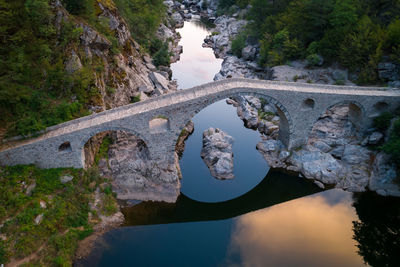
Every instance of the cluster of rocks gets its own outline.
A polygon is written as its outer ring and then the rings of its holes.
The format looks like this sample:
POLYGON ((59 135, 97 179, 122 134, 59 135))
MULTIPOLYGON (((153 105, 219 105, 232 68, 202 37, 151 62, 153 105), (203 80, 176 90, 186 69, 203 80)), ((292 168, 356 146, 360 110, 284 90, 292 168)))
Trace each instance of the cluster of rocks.
POLYGON ((259 98, 251 96, 238 96, 226 100, 227 103, 237 108, 237 113, 239 117, 243 120, 245 127, 252 129, 258 130, 262 134, 270 136, 272 138, 278 138, 280 118, 277 114, 276 106, 270 104, 264 99, 260 100, 259 98))
POLYGON ((388 156, 381 152, 375 153, 363 145, 372 145, 379 144, 383 139, 383 134, 375 131, 371 133, 364 138, 357 130, 353 124, 348 120, 348 105, 340 105, 332 108, 325 113, 315 124, 307 144, 303 147, 288 151, 281 141, 275 139, 268 136, 264 136, 262 141, 257 145, 257 149, 261 152, 271 167, 276 168, 281 168, 299 173, 306 178, 315 180, 318 185, 323 188, 327 185, 333 186, 353 192, 361 192, 369 189, 377 192, 382 195, 389 195, 400 196, 400 189, 395 181, 397 177, 395 166, 389 163, 388 156))
POLYGON ((204 46, 212 48, 217 58, 224 58, 228 53, 231 49, 231 42, 233 38, 235 38, 247 23, 247 20, 238 20, 234 18, 224 15, 219 17, 214 21, 215 27, 213 30, 213 34, 206 37, 204 41, 204 46))
POLYGON ((285 65, 277 66, 270 68, 270 79, 273 80, 295 82, 309 83, 328 84, 350 85, 351 86, 356 85, 350 81, 348 71, 340 68, 337 66, 333 66, 326 68, 318 67, 310 69, 306 66, 308 65, 306 61, 291 61, 290 65, 285 65))
POLYGON ((232 147, 234 140, 231 136, 227 134, 223 131, 217 128, 209 128, 203 132, 203 144, 201 152, 201 156, 203 160, 210 170, 212 176, 218 179, 234 179, 233 168, 233 154, 232 147))

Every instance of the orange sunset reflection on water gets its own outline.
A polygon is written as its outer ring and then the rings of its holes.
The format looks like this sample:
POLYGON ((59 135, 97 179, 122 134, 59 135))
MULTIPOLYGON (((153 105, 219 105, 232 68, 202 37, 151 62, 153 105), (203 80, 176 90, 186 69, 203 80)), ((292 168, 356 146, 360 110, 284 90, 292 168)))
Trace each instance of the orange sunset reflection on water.
MULTIPOLYGON (((365 266, 362 259, 357 253, 356 243, 353 239, 352 221, 358 220, 355 210, 351 205, 351 195, 337 202, 332 203, 322 193, 291 201, 255 212, 249 213, 238 218, 233 228, 231 242, 228 251, 229 255, 238 254, 242 261, 240 266, 365 266)), ((335 190, 337 194, 343 194, 340 190, 335 190)), ((228 264, 234 267, 235 264, 228 264)))

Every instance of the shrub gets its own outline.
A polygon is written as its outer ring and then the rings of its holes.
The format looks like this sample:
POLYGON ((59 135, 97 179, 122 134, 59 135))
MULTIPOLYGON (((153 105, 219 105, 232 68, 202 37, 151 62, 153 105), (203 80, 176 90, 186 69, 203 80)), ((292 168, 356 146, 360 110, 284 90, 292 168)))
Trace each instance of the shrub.
POLYGON ((383 145, 383 149, 386 153, 390 155, 393 162, 396 164, 397 168, 400 168, 400 119, 397 119, 393 125, 393 129, 390 134, 390 137, 387 143, 383 145))
POLYGON ((268 65, 273 66, 279 65, 283 64, 284 60, 284 58, 279 52, 275 50, 272 50, 268 52, 268 65))
POLYGON ((319 47, 319 43, 315 41, 311 43, 310 43, 307 49, 307 55, 317 54, 318 52, 319 47))
POLYGON ((166 42, 164 42, 160 49, 154 54, 153 59, 153 63, 157 66, 168 66, 170 63, 170 54, 168 48, 168 43, 166 42))
POLYGON ((148 47, 151 39, 153 39, 158 27, 165 16, 166 12, 166 8, 163 4, 163 0, 114 0, 115 3, 128 25, 134 39, 143 46, 148 47))
POLYGON ((157 52, 162 48, 163 44, 162 40, 158 39, 159 38, 156 38, 152 39, 150 43, 149 50, 150 54, 153 55, 157 52))
POLYGON ((242 55, 242 49, 245 47, 246 43, 246 34, 242 32, 238 34, 235 39, 232 40, 231 47, 231 53, 236 56, 240 58, 242 55))
POLYGON ((302 44, 298 39, 294 39, 292 40, 288 39, 284 41, 283 46, 283 54, 285 58, 286 59, 290 59, 290 60, 302 57, 304 48, 303 49, 302 44))
POLYGON ((317 54, 312 54, 308 56, 307 57, 306 59, 309 66, 317 66, 322 65, 323 60, 321 56, 317 54))
POLYGON ((140 99, 140 95, 135 96, 131 97, 130 103, 133 103, 140 102, 141 98, 140 99))
POLYGON ((388 26, 387 30, 387 34, 386 45, 390 48, 395 47, 400 44, 400 19, 396 19, 388 26))
POLYGON ((205 10, 208 8, 208 4, 207 0, 203 0, 201 7, 204 11, 205 10))
POLYGON ((393 115, 389 112, 383 112, 381 115, 375 118, 374 119, 373 123, 375 128, 376 128, 381 131, 384 131, 389 128, 391 120, 393 117, 393 115))

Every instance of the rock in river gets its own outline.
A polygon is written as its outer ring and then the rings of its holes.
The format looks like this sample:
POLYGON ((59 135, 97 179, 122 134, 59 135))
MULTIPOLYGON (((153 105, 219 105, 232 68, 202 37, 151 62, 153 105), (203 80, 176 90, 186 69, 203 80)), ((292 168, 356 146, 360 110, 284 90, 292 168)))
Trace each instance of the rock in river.
POLYGON ((233 155, 232 146, 234 139, 230 136, 221 130, 217 128, 209 128, 203 132, 203 147, 201 152, 201 156, 206 164, 210 170, 212 176, 218 179, 234 179, 233 168, 233 155))

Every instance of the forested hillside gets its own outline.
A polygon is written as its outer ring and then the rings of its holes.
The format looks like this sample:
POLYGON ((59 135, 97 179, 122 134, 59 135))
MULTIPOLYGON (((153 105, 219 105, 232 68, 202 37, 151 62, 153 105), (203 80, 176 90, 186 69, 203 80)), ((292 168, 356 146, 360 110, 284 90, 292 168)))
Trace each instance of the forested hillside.
POLYGON ((290 60, 306 59, 311 66, 323 63, 327 65, 337 62, 354 73, 358 84, 375 84, 380 82, 377 71, 379 62, 393 62, 400 65, 400 0, 260 0, 220 0, 219 5, 220 13, 231 13, 236 10, 231 5, 236 5, 240 8, 244 8, 251 3, 251 7, 246 18, 250 21, 246 30, 233 41, 232 52, 239 56, 246 40, 257 39, 260 45, 260 53, 259 64, 265 66, 273 66, 283 64, 290 60))
POLYGON ((33 133, 46 127, 88 114, 91 106, 105 105, 101 100, 106 95, 112 95, 119 84, 121 84, 125 74, 116 68, 118 64, 115 59, 115 55, 131 55, 132 43, 118 37, 118 29, 110 29, 110 19, 120 16, 115 10, 119 7, 130 28, 133 39, 141 44, 144 52, 148 51, 158 26, 164 16, 165 10, 161 0, 58 0, 0 0, 0 125, 0 135, 10 136, 33 133), (91 33, 93 28, 99 34, 102 44, 82 46, 82 35, 86 34, 84 28, 91 33), (120 77, 114 73, 110 74, 110 69, 118 71, 120 77), (96 53, 89 53, 88 48, 96 53))

